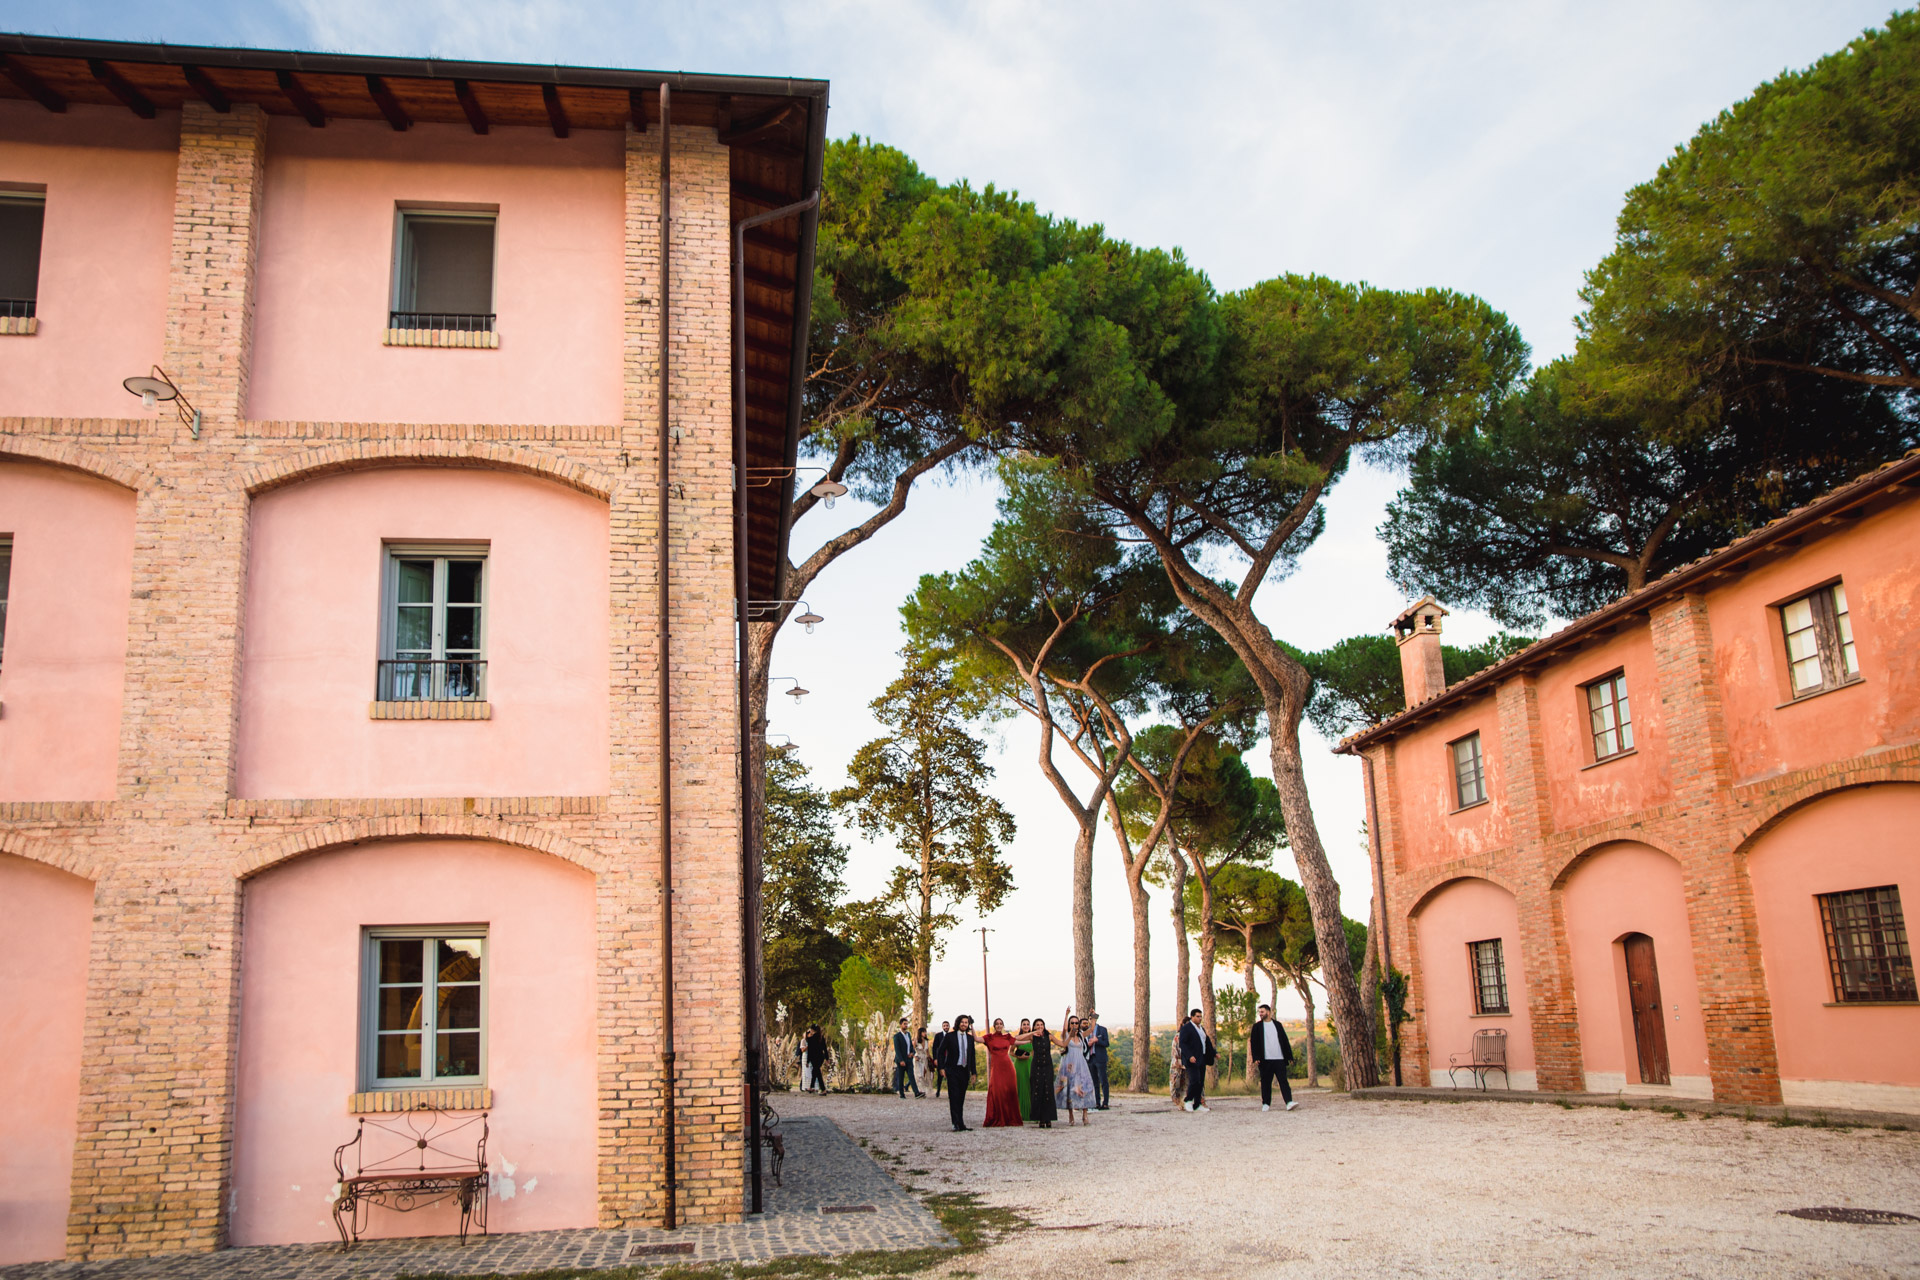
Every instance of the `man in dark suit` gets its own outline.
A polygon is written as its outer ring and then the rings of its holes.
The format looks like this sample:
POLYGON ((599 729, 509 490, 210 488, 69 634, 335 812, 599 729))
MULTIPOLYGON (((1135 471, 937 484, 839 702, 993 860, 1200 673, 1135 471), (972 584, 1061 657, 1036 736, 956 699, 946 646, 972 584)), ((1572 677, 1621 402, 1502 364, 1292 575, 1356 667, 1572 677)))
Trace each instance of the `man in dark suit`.
POLYGON ((943 1021, 940 1031, 932 1036, 929 1048, 930 1061, 935 1084, 934 1097, 940 1096, 945 1078, 943 1057, 945 1044, 951 1033, 951 1023, 943 1021))
POLYGON ((915 1098, 925 1097, 913 1075, 912 1067, 913 1045, 906 1018, 901 1018, 892 1040, 894 1064, 893 1087, 899 1097, 904 1100, 908 1083, 913 1085, 915 1098))
POLYGON ((1094 1085, 1095 1109, 1109 1110, 1109 1084, 1108 1075, 1110 1036, 1107 1028, 1099 1024, 1097 1013, 1090 1013, 1087 1018, 1093 1025, 1091 1036, 1091 1049, 1088 1055, 1089 1065, 1094 1085))
POLYGON ((1190 1012, 1189 1020, 1181 1025, 1178 1038, 1178 1051, 1186 1072, 1186 1095, 1183 1108, 1188 1111, 1211 1111, 1204 1103, 1205 1070, 1216 1063, 1217 1052, 1213 1041, 1201 1024, 1202 1010, 1194 1007, 1190 1012))
POLYGON ((955 1020, 954 1029, 943 1042, 940 1064, 947 1084, 952 1122, 954 1131, 966 1131, 970 1128, 964 1124, 964 1101, 977 1060, 971 1018, 964 1015, 955 1020))
POLYGON ((1272 1084, 1278 1079, 1285 1110, 1296 1109, 1297 1105, 1292 1099, 1287 1071, 1293 1056, 1289 1041, 1280 1023, 1274 1019, 1270 1005, 1261 1004, 1259 1008, 1259 1019, 1250 1032, 1249 1060, 1258 1064, 1261 1086, 1263 1112, 1270 1111, 1272 1084))

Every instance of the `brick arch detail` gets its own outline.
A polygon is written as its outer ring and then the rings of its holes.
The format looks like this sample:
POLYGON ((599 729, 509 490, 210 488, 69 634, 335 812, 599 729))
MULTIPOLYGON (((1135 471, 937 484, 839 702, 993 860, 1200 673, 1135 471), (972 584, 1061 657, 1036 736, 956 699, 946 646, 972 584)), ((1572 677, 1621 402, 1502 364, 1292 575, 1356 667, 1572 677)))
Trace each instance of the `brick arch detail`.
POLYGON ((38 462, 79 472, 108 481, 135 492, 151 485, 151 478, 141 471, 110 456, 67 443, 14 435, 0 435, 0 459, 38 462))
POLYGON ((103 871, 99 864, 82 856, 78 850, 31 839, 16 832, 0 832, 0 852, 61 870, 97 885, 103 877, 103 871))
POLYGON ((549 479, 605 501, 619 487, 611 474, 559 455, 516 445, 466 440, 394 439, 346 442, 296 454, 251 468, 240 475, 238 485, 253 497, 279 487, 344 472, 414 465, 462 467, 512 471, 549 479))
POLYGON ((1880 783, 1920 784, 1920 762, 1905 762, 1852 768, 1810 779, 1771 795, 1733 849, 1734 856, 1742 860, 1748 858, 1757 842, 1786 818, 1798 811, 1833 795, 1880 783))
POLYGON ((1506 892, 1517 901, 1519 896, 1515 887, 1499 874, 1487 870, 1476 869, 1446 871, 1435 874, 1420 888, 1406 914, 1410 918, 1417 917, 1441 891, 1454 884, 1467 880, 1483 880, 1506 892))
POLYGON ((544 853, 584 868, 598 877, 605 871, 605 860, 588 847, 532 826, 464 815, 409 815, 374 818, 344 819, 308 828, 267 844, 237 859, 232 867, 236 879, 245 880, 296 859, 338 848, 377 840, 464 839, 504 844, 544 853))
POLYGON ((1549 888, 1556 893, 1564 889, 1568 878, 1574 870, 1596 852, 1608 845, 1628 842, 1643 845, 1665 855, 1679 865, 1685 866, 1684 860, 1671 849, 1666 847, 1642 828, 1624 827, 1616 830, 1605 830, 1581 841, 1578 850, 1565 857, 1549 880, 1549 888))

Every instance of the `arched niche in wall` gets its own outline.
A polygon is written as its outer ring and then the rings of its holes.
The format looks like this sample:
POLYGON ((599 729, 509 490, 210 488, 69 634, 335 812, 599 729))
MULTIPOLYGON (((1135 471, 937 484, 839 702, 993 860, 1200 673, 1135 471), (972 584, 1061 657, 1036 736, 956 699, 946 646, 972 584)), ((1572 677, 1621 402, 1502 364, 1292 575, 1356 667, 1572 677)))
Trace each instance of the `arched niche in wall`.
MULTIPOLYGON (((586 869, 548 854, 495 841, 422 838, 366 841, 277 863, 245 882, 232 1243, 283 1243, 331 1239, 332 1152, 354 1134, 356 1111, 437 1093, 466 1113, 489 1107, 494 1232, 591 1227, 597 1221, 597 1081, 595 880, 586 869)), ((446 1234, 458 1229, 454 1210, 442 1206, 405 1215, 374 1209, 366 1235, 446 1234)))
MULTIPOLYGON (((1509 1084, 1518 1090, 1535 1088, 1535 1063, 1516 899, 1507 889, 1486 879, 1471 877, 1452 880, 1426 895, 1414 912, 1419 951, 1422 1009, 1429 1052, 1429 1078, 1435 1086, 1449 1084, 1449 1058, 1470 1059, 1476 1031, 1504 1031, 1509 1084)), ((1502 1077, 1494 1073, 1491 1087, 1502 1087, 1502 1077)), ((1466 1086, 1469 1077, 1460 1073, 1457 1081, 1466 1086)))

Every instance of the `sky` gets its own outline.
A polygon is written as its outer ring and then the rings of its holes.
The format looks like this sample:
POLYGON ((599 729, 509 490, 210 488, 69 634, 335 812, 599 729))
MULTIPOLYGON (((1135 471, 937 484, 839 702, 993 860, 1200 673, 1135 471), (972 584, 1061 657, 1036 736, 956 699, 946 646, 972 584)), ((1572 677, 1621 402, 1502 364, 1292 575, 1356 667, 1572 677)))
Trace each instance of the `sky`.
MULTIPOLYGON (((1781 71, 1805 66, 1887 17, 1887 5, 1849 0, 1465 0, 1436 6, 1361 0, 1350 3, 908 3, 903 0, 644 4, 554 0, 160 0, 12 6, 0 25, 52 35, 830 79, 830 136, 864 135, 903 149, 934 177, 1015 190, 1044 210, 1140 244, 1179 249, 1224 292, 1292 271, 1401 288, 1440 286, 1478 294, 1515 320, 1541 364, 1571 349, 1583 274, 1608 251, 1622 196, 1711 118, 1781 71)), ((840 785, 854 750, 881 731, 866 706, 899 670, 898 607, 922 575, 965 565, 994 519, 992 486, 965 481, 917 492, 906 515, 828 571, 808 594, 824 625, 780 637, 773 667, 813 692, 797 706, 776 695, 772 731, 791 738, 823 787, 840 785)), ((933 974, 934 1015, 1052 1016, 1071 1001, 1070 872, 1073 823, 1034 765, 1037 735, 1030 721, 997 728, 995 793, 1014 811, 1020 832, 1007 853, 1018 889, 986 922, 990 990, 982 990, 979 920, 963 920, 933 974)), ((1397 477, 1359 469, 1331 494, 1326 531, 1289 576, 1262 591, 1255 608, 1279 636, 1309 651, 1386 625, 1406 602, 1388 580, 1377 530, 1397 477)), ((1365 920, 1371 891, 1358 764, 1330 754, 1306 727, 1309 790, 1349 915, 1365 920)), ((1095 964, 1102 1022, 1126 1026, 1132 1011, 1131 923, 1118 855, 1108 841, 1095 854, 1095 964)), ((1173 933, 1163 894, 1155 903, 1153 1017, 1174 1018, 1173 933)), ((850 890, 877 892, 894 858, 848 831, 850 890)), ((795 558, 864 514, 846 499, 795 526, 795 558)), ((1448 642, 1473 643, 1495 630, 1488 619, 1461 611, 1446 619, 1448 642)), ((1298 1015, 1295 995, 1282 992, 1280 1012, 1298 1015)), ((1264 744, 1247 759, 1265 773, 1264 744)))

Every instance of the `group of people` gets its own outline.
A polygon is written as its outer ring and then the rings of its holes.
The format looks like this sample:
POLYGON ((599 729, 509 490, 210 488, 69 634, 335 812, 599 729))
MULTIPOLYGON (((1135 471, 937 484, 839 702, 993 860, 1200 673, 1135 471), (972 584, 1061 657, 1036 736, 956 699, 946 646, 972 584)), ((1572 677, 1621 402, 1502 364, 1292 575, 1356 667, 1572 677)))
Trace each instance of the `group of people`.
MULTIPOLYGON (((1273 1084, 1277 1079, 1285 1111, 1297 1109, 1288 1080, 1288 1068, 1293 1058, 1290 1042, 1282 1026, 1273 1016, 1271 1006, 1263 1004, 1258 1007, 1258 1018, 1249 1035, 1249 1061, 1256 1065, 1260 1076, 1263 1113, 1271 1110, 1273 1084)), ((1207 1068, 1216 1065, 1217 1051, 1213 1040, 1204 1027, 1202 1010, 1194 1007, 1180 1029, 1175 1044, 1185 1072, 1186 1086, 1183 1109, 1190 1112, 1212 1110, 1205 1103, 1204 1089, 1207 1068)))
POLYGON ((1004 1019, 995 1019, 988 1033, 976 1036, 972 1017, 964 1015, 943 1025, 930 1038, 925 1028, 912 1036, 903 1018, 894 1037, 894 1091, 903 1099, 910 1082, 916 1097, 927 1096, 920 1082, 931 1075, 935 1097, 946 1088, 954 1131, 967 1131, 963 1101, 974 1076, 982 1069, 981 1050, 985 1051, 987 1082, 985 1127, 1017 1127, 1030 1122, 1050 1129, 1064 1111, 1069 1124, 1090 1124, 1091 1111, 1109 1109, 1107 1070, 1111 1035, 1093 1012, 1083 1017, 1067 1013, 1061 1032, 1050 1031, 1044 1019, 1021 1019, 1017 1030, 1009 1031, 1004 1019))

